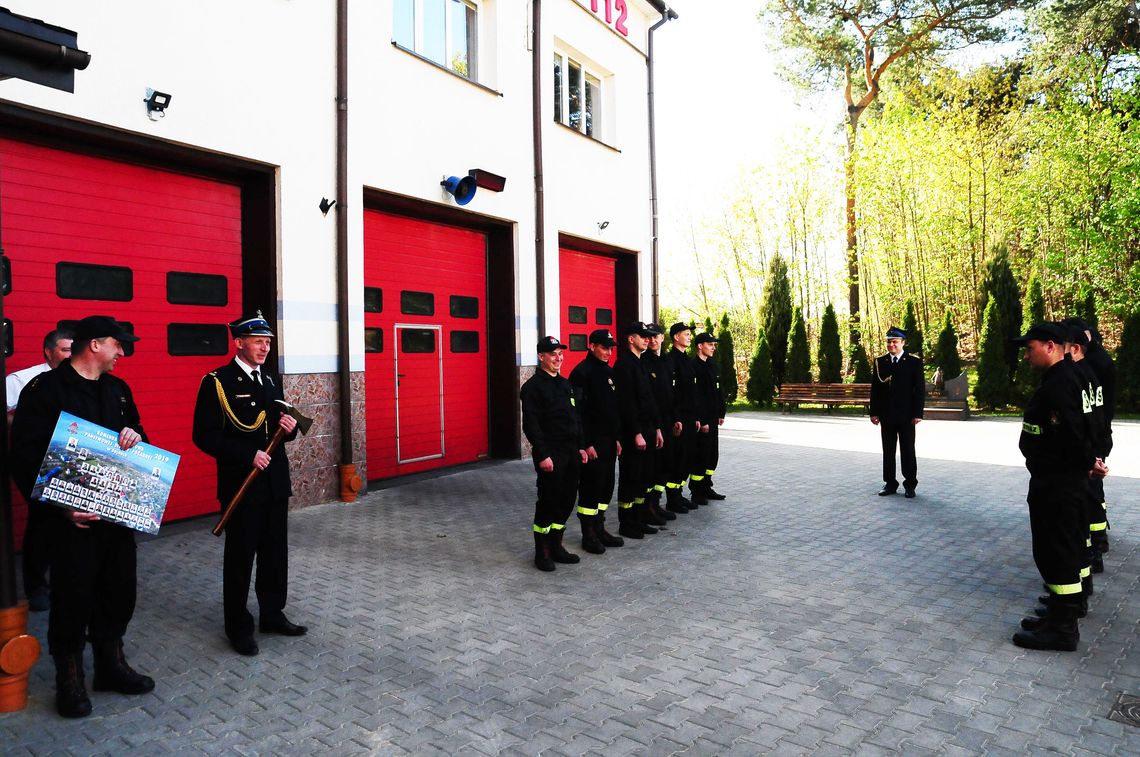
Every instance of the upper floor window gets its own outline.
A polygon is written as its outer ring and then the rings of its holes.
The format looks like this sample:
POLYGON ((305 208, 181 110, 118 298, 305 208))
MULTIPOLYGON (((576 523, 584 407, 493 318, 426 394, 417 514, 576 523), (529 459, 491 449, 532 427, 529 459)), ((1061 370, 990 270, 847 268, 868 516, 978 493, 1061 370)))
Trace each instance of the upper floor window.
POLYGON ((473 0, 394 0, 393 37, 395 43, 463 76, 474 81, 478 81, 478 27, 479 5, 473 0))
POLYGON ((603 135, 602 106, 602 86, 603 78, 600 72, 593 71, 585 64, 561 52, 554 52, 554 104, 555 120, 593 138, 601 140, 603 135))

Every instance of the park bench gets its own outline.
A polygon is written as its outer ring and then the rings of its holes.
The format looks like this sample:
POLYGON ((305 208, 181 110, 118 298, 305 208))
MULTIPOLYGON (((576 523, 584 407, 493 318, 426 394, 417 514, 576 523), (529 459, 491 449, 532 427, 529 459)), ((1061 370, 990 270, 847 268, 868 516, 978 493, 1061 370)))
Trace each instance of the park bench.
POLYGON ((804 404, 824 405, 829 411, 834 406, 869 406, 870 400, 871 385, 866 383, 853 384, 833 383, 786 383, 781 386, 775 401, 787 413, 792 408, 804 404))

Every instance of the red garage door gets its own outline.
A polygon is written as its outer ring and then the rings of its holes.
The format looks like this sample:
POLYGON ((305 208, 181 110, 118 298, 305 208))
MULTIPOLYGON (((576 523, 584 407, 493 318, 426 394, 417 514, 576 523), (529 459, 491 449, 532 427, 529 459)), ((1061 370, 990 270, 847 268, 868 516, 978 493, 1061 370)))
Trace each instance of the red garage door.
POLYGON ((486 235, 480 232, 368 210, 364 217, 367 467, 372 480, 477 460, 488 455, 488 371, 486 337, 486 235))
POLYGON ((560 292, 561 312, 559 336, 568 347, 561 373, 565 376, 587 355, 589 332, 599 328, 608 328, 620 342, 620 334, 614 322, 616 303, 615 274, 617 261, 611 257, 562 248, 560 252, 560 292))
MULTIPOLYGON (((140 338, 133 355, 119 362, 114 373, 130 383, 151 442, 183 456, 166 512, 166 521, 216 511, 213 461, 195 449, 191 440, 192 412, 200 376, 224 362, 231 346, 223 324, 237 317, 241 307, 241 198, 238 186, 9 140, 0 139, 0 207, 4 246, 13 266, 13 291, 5 300, 6 316, 14 321, 15 351, 6 366, 11 371, 42 362, 42 338, 49 330, 91 314, 109 314, 129 324, 140 338)), ((18 518, 22 527, 24 511, 20 502, 18 518)))

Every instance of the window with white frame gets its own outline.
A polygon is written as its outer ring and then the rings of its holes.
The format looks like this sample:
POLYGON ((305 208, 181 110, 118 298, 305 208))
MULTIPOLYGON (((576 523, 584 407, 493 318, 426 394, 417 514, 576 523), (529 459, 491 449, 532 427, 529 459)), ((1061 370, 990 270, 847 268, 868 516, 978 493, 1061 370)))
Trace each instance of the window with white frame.
POLYGON ((592 71, 589 66, 562 52, 554 52, 554 106, 555 120, 588 136, 601 140, 603 136, 602 89, 604 78, 600 72, 592 71))
POLYGON ((474 81, 478 81, 478 38, 479 4, 473 0, 395 0, 393 7, 393 41, 399 46, 416 53, 458 74, 474 81))

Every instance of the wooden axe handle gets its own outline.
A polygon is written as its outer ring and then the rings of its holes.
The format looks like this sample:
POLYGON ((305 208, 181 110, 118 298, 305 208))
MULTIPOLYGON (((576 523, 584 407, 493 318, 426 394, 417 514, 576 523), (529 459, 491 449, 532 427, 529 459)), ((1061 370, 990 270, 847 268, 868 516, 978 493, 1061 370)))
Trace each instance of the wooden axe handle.
MULTIPOLYGON (((213 535, 219 536, 222 532, 252 483, 263 470, 253 466, 239 489, 232 498, 224 510, 220 519, 212 530, 213 535)), ((265 450, 265 454, 272 455, 285 436, 285 430, 279 426, 265 450)))

